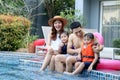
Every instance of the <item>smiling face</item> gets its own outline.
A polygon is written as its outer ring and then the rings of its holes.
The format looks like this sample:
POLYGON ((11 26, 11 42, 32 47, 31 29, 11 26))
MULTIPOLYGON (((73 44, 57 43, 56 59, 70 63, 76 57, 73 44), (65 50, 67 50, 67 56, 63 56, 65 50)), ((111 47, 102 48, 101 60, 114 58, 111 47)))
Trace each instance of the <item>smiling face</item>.
POLYGON ((62 42, 65 43, 69 42, 68 41, 68 35, 67 35, 64 33, 62 33, 60 37, 62 42))
POLYGON ((60 20, 56 20, 55 22, 54 20, 54 26, 57 32, 59 32, 61 29, 63 25, 63 24, 60 20))
POLYGON ((89 44, 92 40, 90 37, 86 36, 85 36, 83 40, 85 44, 89 44))
POLYGON ((81 28, 80 27, 76 27, 78 28, 75 28, 72 30, 74 34, 78 37, 83 37, 83 32, 81 28))

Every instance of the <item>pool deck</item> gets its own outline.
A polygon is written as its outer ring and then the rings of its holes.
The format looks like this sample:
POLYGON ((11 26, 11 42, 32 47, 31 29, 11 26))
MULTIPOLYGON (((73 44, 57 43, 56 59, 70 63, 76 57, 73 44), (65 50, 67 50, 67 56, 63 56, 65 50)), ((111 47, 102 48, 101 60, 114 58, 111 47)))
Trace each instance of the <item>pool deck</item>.
POLYGON ((120 60, 120 55, 116 55, 116 53, 114 53, 114 48, 109 48, 105 47, 103 50, 103 51, 100 52, 100 56, 101 58, 110 59, 115 59, 120 60))
POLYGON ((116 75, 120 75, 120 71, 112 70, 97 70, 100 71, 107 73, 111 73, 116 75))

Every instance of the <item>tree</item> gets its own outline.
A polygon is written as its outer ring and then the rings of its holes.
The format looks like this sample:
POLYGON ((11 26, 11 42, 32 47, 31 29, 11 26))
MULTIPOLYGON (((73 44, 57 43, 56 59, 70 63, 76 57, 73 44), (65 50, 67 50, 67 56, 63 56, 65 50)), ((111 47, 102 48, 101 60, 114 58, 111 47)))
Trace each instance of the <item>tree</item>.
POLYGON ((68 9, 74 9, 75 0, 44 0, 43 2, 45 7, 47 11, 47 13, 49 17, 50 18, 51 18, 56 15, 60 15, 60 12, 65 10, 68 9))
POLYGON ((5 14, 18 15, 24 15, 25 14, 24 5, 25 5, 23 1, 24 0, 0 0, 0 9, 1 7, 0 12, 1 14, 5 14))
POLYGON ((77 10, 71 9, 69 10, 65 10, 61 12, 60 13, 61 16, 67 19, 68 22, 65 28, 66 31, 70 32, 70 24, 75 21, 76 21, 80 22, 83 27, 86 25, 86 21, 85 17, 81 14, 80 10, 77 10), (78 14, 80 15, 75 15, 75 13, 78 14))

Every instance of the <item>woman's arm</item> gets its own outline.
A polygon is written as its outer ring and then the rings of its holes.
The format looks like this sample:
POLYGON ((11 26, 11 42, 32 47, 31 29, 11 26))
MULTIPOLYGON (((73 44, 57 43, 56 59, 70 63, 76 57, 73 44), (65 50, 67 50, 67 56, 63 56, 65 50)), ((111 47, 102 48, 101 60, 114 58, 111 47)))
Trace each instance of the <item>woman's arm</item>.
POLYGON ((48 35, 48 41, 47 39, 48 45, 47 43, 47 48, 48 50, 51 46, 51 34, 48 35))

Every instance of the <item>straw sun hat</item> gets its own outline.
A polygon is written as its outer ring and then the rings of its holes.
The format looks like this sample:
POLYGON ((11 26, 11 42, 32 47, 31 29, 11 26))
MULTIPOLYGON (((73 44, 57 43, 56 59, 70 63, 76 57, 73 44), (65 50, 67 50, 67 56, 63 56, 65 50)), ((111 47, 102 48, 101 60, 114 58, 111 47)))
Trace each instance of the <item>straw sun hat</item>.
POLYGON ((49 20, 48 23, 51 27, 52 26, 54 21, 57 20, 58 20, 62 21, 64 26, 67 24, 67 20, 66 19, 61 17, 62 16, 55 16, 49 20))

